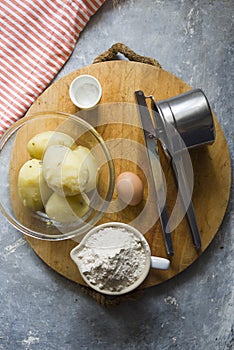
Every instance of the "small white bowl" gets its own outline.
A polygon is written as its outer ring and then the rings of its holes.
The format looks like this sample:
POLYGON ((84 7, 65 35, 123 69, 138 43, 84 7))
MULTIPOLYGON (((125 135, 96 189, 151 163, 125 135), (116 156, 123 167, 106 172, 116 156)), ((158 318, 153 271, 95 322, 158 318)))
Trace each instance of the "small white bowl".
MULTIPOLYGON (((119 222, 111 222, 99 225, 90 230, 85 236, 80 243, 80 244, 71 250, 70 255, 73 261, 74 261, 78 268, 82 277, 88 286, 101 293, 109 295, 119 295, 127 293, 133 290, 139 286, 145 279, 149 273, 150 267, 162 270, 166 270, 169 269, 170 263, 169 259, 159 257, 151 256, 150 246, 142 234, 136 229, 130 225, 119 222), (84 252, 89 248, 96 250, 96 255, 98 250, 109 249, 113 248, 112 244, 115 243, 108 239, 105 243, 106 246, 98 247, 95 245, 94 240, 92 242, 92 236, 106 228, 115 229, 117 228, 127 230, 125 231, 132 233, 139 241, 140 239, 145 255, 145 262, 141 273, 135 281, 131 284, 127 286, 120 290, 111 290, 105 287, 101 288, 96 284, 92 282, 85 272, 87 272, 87 265, 82 262, 84 252)), ((92 261, 88 258, 88 265, 92 261)), ((111 237, 111 231, 109 236, 108 232, 108 238, 111 237)), ((98 259, 97 254, 94 259, 98 259)))
POLYGON ((80 75, 72 81, 71 86, 70 84, 69 92, 72 103, 81 109, 90 109, 96 106, 98 102, 99 102, 102 95, 102 88, 99 81, 94 77, 90 75, 80 75))

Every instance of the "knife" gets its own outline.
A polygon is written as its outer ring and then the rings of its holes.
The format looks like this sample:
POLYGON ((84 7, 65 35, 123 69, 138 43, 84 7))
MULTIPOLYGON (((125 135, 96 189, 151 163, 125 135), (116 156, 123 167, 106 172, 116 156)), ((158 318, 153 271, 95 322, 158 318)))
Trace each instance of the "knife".
POLYGON ((156 179, 160 178, 163 179, 163 175, 160 167, 156 166, 156 162, 160 164, 160 158, 158 148, 158 136, 160 133, 160 128, 155 128, 146 102, 146 98, 143 91, 139 90, 135 92, 141 124, 143 130, 145 142, 146 144, 149 163, 155 189, 157 200, 157 205, 160 218, 161 225, 164 238, 166 250, 168 255, 173 256, 174 252, 172 243, 171 234, 170 228, 168 223, 169 219, 168 212, 166 204, 166 193, 163 182, 157 183, 156 179), (161 174, 157 174, 160 170, 161 174))

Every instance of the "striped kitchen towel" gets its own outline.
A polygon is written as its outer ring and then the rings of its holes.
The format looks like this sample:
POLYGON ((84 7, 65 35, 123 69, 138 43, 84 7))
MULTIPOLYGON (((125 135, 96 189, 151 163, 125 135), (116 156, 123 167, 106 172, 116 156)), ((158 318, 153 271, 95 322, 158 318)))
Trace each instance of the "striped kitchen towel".
POLYGON ((8 127, 25 114, 27 110, 41 92, 47 87, 70 56, 74 48, 80 33, 84 28, 90 18, 106 0, 1 0, 0 3, 0 137, 8 127))

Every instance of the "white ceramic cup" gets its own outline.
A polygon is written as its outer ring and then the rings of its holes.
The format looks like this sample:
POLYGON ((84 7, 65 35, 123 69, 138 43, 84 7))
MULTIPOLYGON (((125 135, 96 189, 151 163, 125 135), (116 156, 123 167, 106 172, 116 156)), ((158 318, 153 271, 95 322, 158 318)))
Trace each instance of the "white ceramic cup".
POLYGON ((150 247, 148 243, 143 234, 133 227, 127 224, 119 222, 110 222, 95 227, 89 231, 81 241, 79 245, 72 249, 70 256, 77 266, 84 281, 92 288, 101 293, 105 294, 114 295, 118 295, 126 293, 131 291, 138 287, 145 279, 147 276, 151 267, 156 269, 163 270, 168 270, 170 266, 170 262, 168 259, 159 257, 151 256, 151 252, 150 247), (91 239, 93 234, 106 228, 120 228, 124 229, 129 232, 133 233, 142 243, 146 255, 145 264, 143 271, 136 281, 129 286, 125 288, 120 291, 112 291, 105 289, 100 288, 96 285, 90 282, 90 281, 83 272, 82 262, 78 255, 84 247, 86 245, 87 241, 91 239))
POLYGON ((80 75, 72 81, 72 82, 69 89, 69 93, 71 100, 75 105, 81 109, 90 109, 96 106, 98 102, 99 102, 102 95, 102 88, 100 83, 96 77, 89 75, 80 75))

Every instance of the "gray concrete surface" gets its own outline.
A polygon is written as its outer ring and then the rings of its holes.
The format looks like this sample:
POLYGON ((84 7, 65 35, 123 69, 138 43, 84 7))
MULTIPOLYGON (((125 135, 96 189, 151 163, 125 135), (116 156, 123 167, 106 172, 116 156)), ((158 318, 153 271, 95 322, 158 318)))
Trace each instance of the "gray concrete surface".
MULTIPOLYGON (((234 346, 233 322, 234 316, 234 298, 233 281, 234 273, 233 250, 234 218, 232 189, 230 202, 224 220, 216 236, 207 250, 194 264, 181 274, 166 283, 148 290, 137 301, 126 302, 111 308, 105 308, 89 297, 83 294, 77 285, 59 275, 42 262, 19 233, 8 224, 0 214, 0 350, 48 350, 107 349, 202 350, 231 350, 234 346)), ((56 78, 61 77, 73 70, 91 63, 94 58, 116 42, 123 42, 140 54, 157 58, 165 69, 176 75, 194 88, 199 87, 205 91, 225 133, 233 161, 234 116, 233 111, 233 82, 234 78, 233 37, 234 2, 230 0, 163 0, 136 0, 114 1, 108 0, 90 22, 82 34, 70 59, 56 78)))

